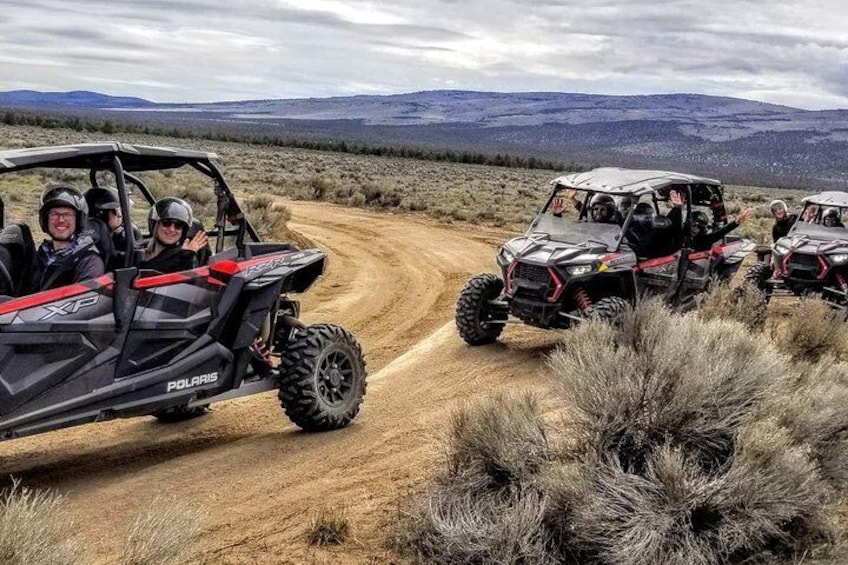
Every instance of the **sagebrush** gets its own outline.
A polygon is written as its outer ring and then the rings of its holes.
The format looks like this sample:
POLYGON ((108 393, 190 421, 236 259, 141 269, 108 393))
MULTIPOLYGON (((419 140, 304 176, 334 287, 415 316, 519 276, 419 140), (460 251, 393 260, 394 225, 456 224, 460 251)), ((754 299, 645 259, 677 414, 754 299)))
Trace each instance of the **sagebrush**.
POLYGON ((445 465, 419 499, 405 511, 403 525, 393 539, 397 547, 419 561, 446 563, 587 563, 597 565, 716 565, 728 563, 839 562, 838 495, 846 486, 848 456, 843 448, 846 418, 834 417, 848 396, 848 375, 844 366, 824 361, 812 368, 816 377, 834 369, 826 387, 815 379, 800 379, 792 362, 761 333, 753 333, 737 321, 673 314, 656 301, 649 301, 627 314, 616 328, 592 321, 568 332, 563 344, 549 359, 554 388, 563 408, 545 418, 529 397, 500 397, 466 410, 455 418, 446 443, 445 465))

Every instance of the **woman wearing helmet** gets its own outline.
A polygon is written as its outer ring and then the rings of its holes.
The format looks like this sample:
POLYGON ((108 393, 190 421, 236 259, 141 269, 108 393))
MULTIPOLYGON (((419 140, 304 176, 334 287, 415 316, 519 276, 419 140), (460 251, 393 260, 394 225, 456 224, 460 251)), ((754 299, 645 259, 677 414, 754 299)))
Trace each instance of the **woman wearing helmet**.
POLYGON ((191 269, 198 266, 195 250, 188 247, 187 234, 193 219, 191 208, 184 200, 173 197, 166 197, 157 201, 151 208, 148 215, 148 226, 151 238, 145 247, 139 251, 139 255, 137 263, 139 268, 153 270, 163 273, 168 273, 191 269))
POLYGON ((88 206, 81 192, 75 187, 65 184, 48 187, 42 195, 39 216, 40 228, 51 238, 44 241, 38 249, 33 267, 32 290, 39 291, 50 289, 94 278, 104 274, 105 267, 93 240, 89 235, 82 233, 88 218, 88 206))

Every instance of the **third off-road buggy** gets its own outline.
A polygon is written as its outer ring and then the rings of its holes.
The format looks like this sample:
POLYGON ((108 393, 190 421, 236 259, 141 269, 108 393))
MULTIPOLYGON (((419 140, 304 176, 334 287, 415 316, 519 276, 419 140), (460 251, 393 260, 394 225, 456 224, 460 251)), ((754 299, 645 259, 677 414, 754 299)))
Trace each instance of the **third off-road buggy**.
POLYGON ((804 207, 800 215, 786 236, 778 240, 772 248, 771 257, 750 267, 745 275, 745 280, 760 289, 768 299, 777 291, 783 291, 798 296, 812 294, 820 296, 834 308, 848 309, 848 232, 843 223, 848 206, 848 193, 829 191, 801 199, 804 207))
POLYGON ((556 179, 545 203, 524 234, 505 243, 496 254, 501 275, 481 274, 469 280, 459 297, 456 310, 456 324, 463 339, 473 346, 495 341, 511 317, 540 328, 565 328, 590 317, 613 320, 643 295, 661 295, 671 304, 683 308, 693 305, 695 295, 706 290, 714 278, 729 279, 739 267, 744 256, 754 248, 753 243, 728 235, 705 250, 691 249, 691 227, 693 212, 699 208, 706 211, 713 230, 727 223, 722 187, 719 181, 673 172, 600 168, 589 172, 566 175, 556 179), (620 203, 629 199, 629 210, 619 205, 618 220, 610 223, 593 222, 589 207, 598 194, 620 203), (577 214, 570 210, 560 216, 552 214, 555 200, 572 191, 575 195, 577 214), (660 214, 660 206, 669 202, 672 190, 682 195, 683 207, 667 216, 660 214), (646 206, 651 210, 650 225, 637 225, 636 211, 646 206), (642 247, 638 233, 653 235, 654 249, 642 247))
POLYGON ((177 420, 199 414, 209 403, 275 389, 290 420, 306 430, 328 430, 344 427, 357 415, 365 390, 366 368, 358 342, 344 328, 324 324, 307 326, 299 320, 299 304, 289 295, 306 291, 324 271, 326 256, 317 249, 300 250, 286 243, 262 243, 217 167, 215 153, 108 142, 0 151, 0 172, 7 188, 35 173, 52 178, 79 177, 94 187, 105 177, 117 188, 127 241, 122 265, 98 278, 25 296, 25 273, 35 250, 32 234, 25 222, 6 223, 0 238, 4 261, 0 277, 5 296, 0 303, 0 438, 6 439, 89 422, 154 413, 161 420, 177 420), (140 272, 132 263, 133 249, 130 190, 150 204, 155 201, 143 178, 157 175, 164 180, 192 169, 206 178, 208 202, 215 208, 214 225, 208 233, 215 251, 205 266, 175 273, 140 272))

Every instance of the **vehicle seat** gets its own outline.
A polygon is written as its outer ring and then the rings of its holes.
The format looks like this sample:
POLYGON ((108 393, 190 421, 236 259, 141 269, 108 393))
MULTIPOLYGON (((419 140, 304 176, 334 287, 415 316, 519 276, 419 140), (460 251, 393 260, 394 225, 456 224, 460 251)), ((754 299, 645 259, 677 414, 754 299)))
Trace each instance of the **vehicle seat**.
POLYGON ((0 233, 0 262, 8 277, 3 276, 0 286, 10 288, 0 288, 0 294, 12 296, 21 296, 29 293, 32 275, 32 270, 36 249, 31 230, 24 222, 13 222, 6 226, 0 233))
POLYGON ((110 228, 103 220, 90 216, 87 220, 86 226, 82 233, 90 236, 94 242, 100 256, 107 268, 110 269, 114 261, 115 251, 110 228))

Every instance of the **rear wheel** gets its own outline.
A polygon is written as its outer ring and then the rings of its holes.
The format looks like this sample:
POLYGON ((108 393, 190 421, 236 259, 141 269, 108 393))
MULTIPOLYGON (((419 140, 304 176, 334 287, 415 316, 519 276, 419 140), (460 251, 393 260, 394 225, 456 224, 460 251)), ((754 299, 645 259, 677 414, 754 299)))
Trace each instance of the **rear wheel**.
POLYGON ((757 263, 750 267, 745 274, 744 279, 744 283, 755 287, 762 293, 766 300, 770 299, 772 292, 771 286, 767 281, 773 276, 773 268, 769 265, 765 263, 757 263))
POLYGON ((505 321, 508 314, 506 311, 498 312, 489 302, 499 297, 504 287, 503 281, 499 277, 485 272, 470 279, 461 292, 457 302, 455 318, 457 328, 460 335, 468 344, 474 346, 487 344, 495 342, 503 330, 504 324, 499 322, 505 321))
POLYGON ((321 324, 297 331, 293 339, 286 347, 281 358, 279 400, 288 417, 297 425, 306 431, 324 431, 346 427, 357 414, 366 391, 366 366, 359 343, 348 331, 336 325, 321 324))
POLYGON ((612 297, 606 297, 599 300, 594 304, 588 315, 589 319, 606 323, 614 324, 620 322, 622 317, 630 307, 630 303, 624 298, 614 296, 612 297))

